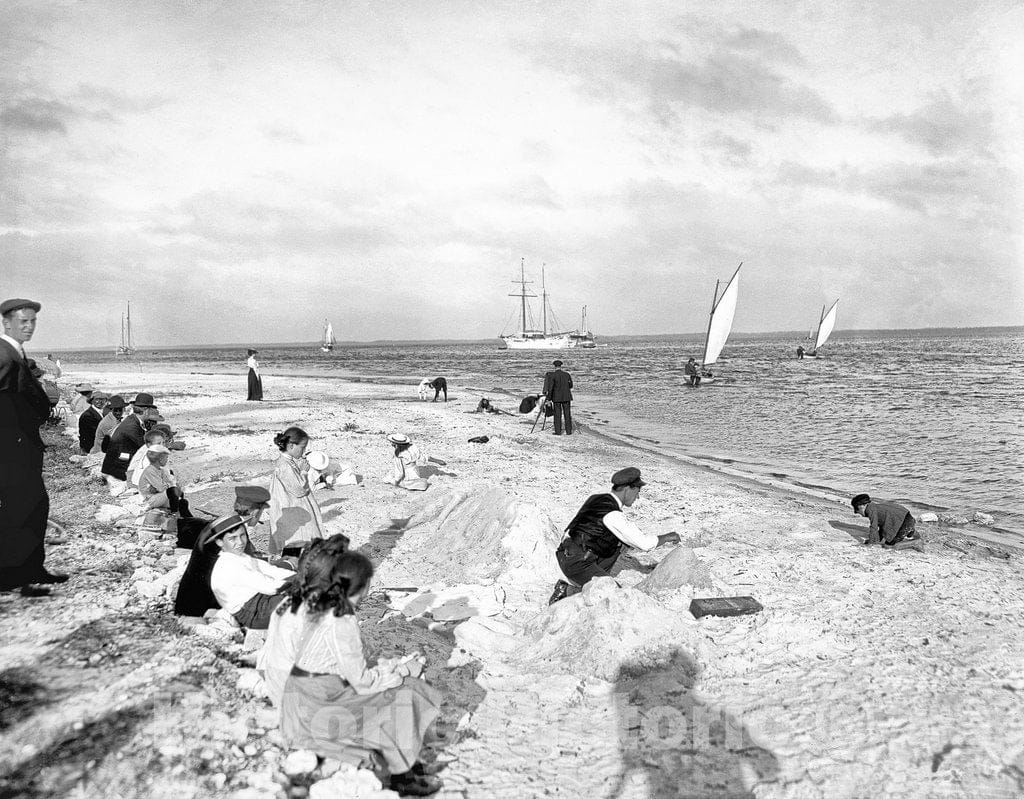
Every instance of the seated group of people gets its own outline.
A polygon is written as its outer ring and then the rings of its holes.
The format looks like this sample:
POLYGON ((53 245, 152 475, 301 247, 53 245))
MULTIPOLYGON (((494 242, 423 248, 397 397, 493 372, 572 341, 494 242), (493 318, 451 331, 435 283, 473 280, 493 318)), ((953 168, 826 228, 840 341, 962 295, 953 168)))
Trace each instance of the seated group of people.
POLYGON ((291 427, 274 437, 280 452, 268 490, 259 485, 236 486, 233 511, 210 522, 180 519, 177 544, 193 549, 173 603, 178 615, 201 616, 214 609, 241 627, 268 631, 257 661, 269 697, 280 713, 282 733, 291 747, 315 750, 321 756, 349 760, 383 758, 388 774, 385 786, 403 795, 425 796, 440 790, 441 782, 419 758, 440 710, 442 695, 421 679, 426 660, 416 652, 400 659, 383 659, 371 668, 364 657, 355 611, 368 592, 374 568, 364 555, 348 550, 349 539, 342 534, 326 537, 314 491, 339 470, 306 452, 310 437, 299 427, 291 427), (257 553, 250 536, 266 514, 269 526, 268 555, 257 553), (331 724, 317 723, 328 716, 331 724))

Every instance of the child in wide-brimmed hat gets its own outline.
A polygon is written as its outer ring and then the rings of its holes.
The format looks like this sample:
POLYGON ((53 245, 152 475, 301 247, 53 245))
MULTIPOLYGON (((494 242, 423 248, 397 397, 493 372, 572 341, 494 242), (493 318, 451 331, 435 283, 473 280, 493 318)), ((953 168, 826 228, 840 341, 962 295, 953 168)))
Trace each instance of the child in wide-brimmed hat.
POLYGON ((383 478, 383 481, 407 490, 420 491, 426 490, 430 484, 424 475, 422 469, 430 463, 445 465, 445 462, 422 453, 407 434, 401 433, 392 433, 385 438, 394 448, 394 456, 391 473, 383 478))

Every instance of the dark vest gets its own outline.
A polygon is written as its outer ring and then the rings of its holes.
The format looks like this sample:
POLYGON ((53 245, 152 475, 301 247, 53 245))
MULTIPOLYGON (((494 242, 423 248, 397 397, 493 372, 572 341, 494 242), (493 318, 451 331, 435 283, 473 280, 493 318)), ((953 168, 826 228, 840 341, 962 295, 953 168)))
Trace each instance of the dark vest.
POLYGON ((566 532, 573 541, 585 549, 590 550, 601 559, 618 553, 623 544, 603 523, 603 517, 611 512, 621 510, 614 496, 609 493, 591 495, 567 527, 566 532))

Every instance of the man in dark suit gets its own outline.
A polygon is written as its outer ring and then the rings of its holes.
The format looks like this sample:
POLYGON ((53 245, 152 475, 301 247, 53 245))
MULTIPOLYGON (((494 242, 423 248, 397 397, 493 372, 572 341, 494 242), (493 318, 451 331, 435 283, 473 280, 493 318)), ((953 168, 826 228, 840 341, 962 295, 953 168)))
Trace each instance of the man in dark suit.
POLYGON ((571 413, 572 390, 573 384, 572 377, 561 369, 563 363, 560 359, 553 362, 555 369, 546 373, 544 381, 543 394, 554 405, 554 435, 563 435, 563 416, 565 435, 571 435, 573 429, 571 413))
POLYGON ((90 404, 79 416, 78 424, 80 448, 83 454, 88 454, 94 445, 97 428, 102 418, 102 409, 106 406, 107 396, 104 392, 93 392, 90 398, 90 404))
MULTIPOLYGON (((125 417, 112 432, 101 469, 101 473, 123 484, 127 479, 127 469, 132 457, 144 442, 145 430, 143 424, 142 417, 148 409, 155 408, 153 396, 149 393, 139 392, 133 402, 133 413, 125 417)), ((112 490, 118 486, 114 483, 110 483, 112 490)))
POLYGON ((38 584, 65 582, 68 576, 48 573, 44 567, 45 552, 44 541, 49 509, 49 500, 42 474, 44 445, 38 428, 50 415, 50 402, 41 384, 32 376, 23 346, 33 335, 40 303, 25 299, 9 299, 0 304, 3 332, 0 338, 0 590, 20 589, 24 596, 40 596, 49 592, 38 584))

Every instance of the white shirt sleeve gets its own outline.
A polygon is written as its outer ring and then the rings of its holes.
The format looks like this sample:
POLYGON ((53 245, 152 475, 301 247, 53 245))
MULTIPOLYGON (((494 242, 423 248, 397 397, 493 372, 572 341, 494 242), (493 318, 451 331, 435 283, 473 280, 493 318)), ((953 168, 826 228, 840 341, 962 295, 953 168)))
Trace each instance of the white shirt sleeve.
POLYGON ((621 510, 608 512, 602 519, 605 526, 626 545, 645 551, 653 550, 658 544, 658 536, 653 534, 647 534, 643 532, 631 521, 625 515, 621 510))
POLYGON ((275 594, 293 573, 247 555, 238 555, 228 552, 221 552, 213 568, 210 579, 210 587, 221 606, 232 614, 238 613, 247 601, 257 594, 275 594))

